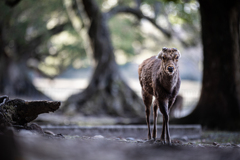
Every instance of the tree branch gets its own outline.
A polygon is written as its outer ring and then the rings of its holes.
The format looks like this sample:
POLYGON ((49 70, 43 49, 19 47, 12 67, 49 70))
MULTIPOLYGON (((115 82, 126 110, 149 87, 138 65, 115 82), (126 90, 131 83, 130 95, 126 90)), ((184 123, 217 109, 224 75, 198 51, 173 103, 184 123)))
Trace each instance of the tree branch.
POLYGON ((170 32, 163 28, 158 24, 156 22, 154 19, 147 16, 143 14, 141 10, 137 8, 133 8, 121 6, 118 6, 113 8, 108 12, 106 14, 107 19, 109 19, 113 16, 119 13, 127 13, 131 14, 135 16, 140 20, 141 19, 145 19, 147 20, 159 30, 166 36, 169 38, 172 36, 171 32, 170 32))
POLYGON ((68 0, 64 0, 64 4, 69 18, 72 24, 72 25, 76 32, 78 32, 79 36, 83 38, 84 39, 83 44, 86 54, 88 56, 89 60, 93 53, 90 42, 87 30, 89 28, 90 24, 90 22, 85 11, 84 10, 81 0, 74 0, 70 1, 68 0))
POLYGON ((11 7, 15 7, 21 0, 5 0, 5 4, 11 7))
POLYGON ((51 76, 45 73, 41 70, 40 70, 38 66, 34 64, 28 64, 28 67, 32 70, 33 70, 42 76, 46 78, 51 79, 51 80, 55 78, 57 76, 51 76))
POLYGON ((49 30, 48 30, 47 34, 46 32, 40 35, 39 35, 33 39, 28 43, 27 47, 24 47, 19 49, 20 51, 19 50, 20 55, 23 55, 28 57, 34 54, 32 54, 35 50, 41 43, 42 42, 44 37, 48 34, 52 36, 53 35, 57 34, 63 31, 65 27, 71 24, 72 23, 66 22, 68 23, 65 23, 58 25, 53 28, 49 30))
POLYGON ((182 45, 186 47, 187 47, 191 44, 188 43, 184 40, 173 30, 172 26, 168 20, 167 18, 169 30, 167 30, 163 28, 158 24, 156 22, 155 18, 152 18, 145 15, 142 12, 139 8, 134 8, 122 6, 117 6, 113 8, 108 12, 106 14, 106 18, 109 19, 115 15, 121 13, 128 13, 133 15, 136 16, 139 20, 144 19, 148 20, 150 23, 163 33, 163 34, 169 38, 174 37, 179 40, 182 45))
MULTIPOLYGON (((63 73, 66 69, 66 68, 60 65, 59 66, 49 65, 47 66, 52 67, 57 67, 58 69, 58 74, 56 75, 50 75, 44 72, 44 70, 41 70, 39 67, 40 60, 38 59, 32 58, 28 60, 27 63, 27 67, 44 77, 49 79, 53 79, 57 77, 59 74, 63 73)), ((58 55, 59 51, 58 53, 55 54, 58 55)))
POLYGON ((188 44, 190 43, 185 42, 179 35, 180 34, 176 33, 172 26, 172 25, 169 20, 168 18, 168 14, 170 14, 164 9, 163 8, 163 13, 168 25, 168 27, 170 30, 173 36, 176 37, 177 40, 179 40, 181 44, 185 47, 191 46, 188 44))

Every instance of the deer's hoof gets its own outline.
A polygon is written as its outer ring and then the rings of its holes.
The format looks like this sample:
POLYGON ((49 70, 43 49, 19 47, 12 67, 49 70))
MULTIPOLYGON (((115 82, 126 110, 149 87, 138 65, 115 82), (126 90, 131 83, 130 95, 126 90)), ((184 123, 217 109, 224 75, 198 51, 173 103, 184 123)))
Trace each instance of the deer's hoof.
POLYGON ((148 140, 144 143, 151 144, 152 144, 156 141, 153 139, 149 139, 151 140, 148 140))
POLYGON ((166 143, 166 144, 171 146, 172 145, 171 140, 166 143))
POLYGON ((148 140, 151 140, 152 139, 150 134, 149 136, 148 134, 148 140))
POLYGON ((162 144, 166 144, 166 141, 162 138, 161 137, 160 141, 162 144))

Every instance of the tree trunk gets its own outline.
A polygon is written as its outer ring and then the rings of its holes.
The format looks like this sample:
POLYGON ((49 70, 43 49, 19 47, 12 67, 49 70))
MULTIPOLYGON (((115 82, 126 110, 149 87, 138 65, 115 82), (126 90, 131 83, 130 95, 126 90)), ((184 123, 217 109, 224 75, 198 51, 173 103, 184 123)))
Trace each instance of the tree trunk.
POLYGON ((132 91, 122 78, 119 71, 118 66, 116 63, 112 44, 111 42, 109 30, 107 26, 105 16, 101 12, 94 0, 82 0, 82 3, 87 14, 89 19, 91 20, 91 24, 89 30, 89 35, 93 51, 94 67, 94 72, 92 76, 91 80, 87 88, 81 93, 72 96, 66 101, 64 109, 66 110, 70 106, 74 105, 80 113, 91 115, 102 115, 100 114, 114 115, 127 117, 142 116, 143 105, 142 100, 138 97, 134 91, 132 91))
POLYGON ((206 128, 212 129, 235 130, 240 130, 240 48, 239 26, 240 14, 240 1, 238 0, 225 1, 211 0, 199 0, 200 4, 200 10, 202 21, 201 20, 202 30, 202 38, 204 58, 203 66, 204 66, 203 74, 202 89, 200 99, 194 111, 188 116, 178 121, 180 123, 199 123, 206 128))
POLYGON ((4 89, 4 87, 6 83, 7 83, 5 79, 1 77, 5 74, 5 69, 6 71, 5 66, 7 66, 8 65, 7 56, 5 53, 4 48, 5 46, 2 34, 2 25, 0 21, 0 77, 1 75, 0 80, 0 93, 4 93, 2 92, 4 89))
POLYGON ((0 22, 0 94, 7 94, 13 96, 23 96, 34 97, 42 99, 49 99, 49 98, 39 91, 36 88, 29 77, 28 72, 28 68, 26 65, 27 57, 26 59, 24 55, 20 56, 17 52, 18 52, 13 45, 10 52, 9 47, 9 45, 8 47, 6 41, 5 43, 3 32, 4 28, 3 23, 0 22), (13 53, 13 51, 15 52, 17 53, 13 53))

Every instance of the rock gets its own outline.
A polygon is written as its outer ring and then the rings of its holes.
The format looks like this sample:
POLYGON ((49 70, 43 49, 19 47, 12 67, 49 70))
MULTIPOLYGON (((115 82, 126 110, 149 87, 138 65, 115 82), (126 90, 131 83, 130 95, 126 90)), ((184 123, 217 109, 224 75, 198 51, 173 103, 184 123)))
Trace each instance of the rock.
POLYGON ((52 131, 46 130, 44 132, 45 134, 55 136, 55 135, 52 131))
POLYGON ((231 143, 227 143, 226 146, 231 146, 231 143))
POLYGON ((30 124, 30 126, 26 127, 26 129, 37 132, 38 133, 43 135, 44 133, 44 132, 40 126, 35 123, 31 123, 33 124, 30 124))
POLYGON ((173 139, 172 138, 172 143, 176 144, 180 144, 178 145, 183 144, 183 142, 179 140, 173 139))
POLYGON ((205 146, 201 144, 198 144, 198 147, 205 148, 205 146))
POLYGON ((216 145, 220 145, 216 142, 213 142, 213 145, 218 146, 216 145))
POLYGON ((126 142, 128 141, 124 138, 120 138, 122 139, 119 141, 126 142))
POLYGON ((134 141, 135 139, 131 137, 126 138, 127 140, 134 141))
POLYGON ((105 137, 101 135, 96 135, 92 138, 95 139, 103 139, 105 137))
POLYGON ((188 141, 188 137, 187 136, 183 136, 181 139, 184 141, 188 141))
POLYGON ((232 146, 239 148, 240 148, 240 144, 232 144, 232 146))
POLYGON ((66 138, 61 134, 57 134, 53 136, 56 138, 66 138))
POLYGON ((145 143, 147 141, 139 139, 138 138, 137 143, 145 143))

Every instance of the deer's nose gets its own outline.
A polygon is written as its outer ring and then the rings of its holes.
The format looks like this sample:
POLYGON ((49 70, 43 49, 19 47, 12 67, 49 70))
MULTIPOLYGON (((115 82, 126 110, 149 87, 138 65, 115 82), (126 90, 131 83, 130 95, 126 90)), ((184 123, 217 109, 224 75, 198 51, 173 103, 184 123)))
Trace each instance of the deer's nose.
POLYGON ((174 68, 175 67, 169 66, 168 69, 169 72, 173 72, 174 68))

